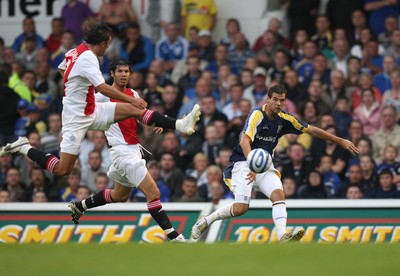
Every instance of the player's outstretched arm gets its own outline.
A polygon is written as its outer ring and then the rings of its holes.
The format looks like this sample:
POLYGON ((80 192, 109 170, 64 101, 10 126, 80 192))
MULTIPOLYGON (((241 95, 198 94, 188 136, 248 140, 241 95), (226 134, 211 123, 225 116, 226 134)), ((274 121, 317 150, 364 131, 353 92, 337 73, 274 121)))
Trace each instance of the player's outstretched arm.
POLYGON ((313 126, 310 125, 308 129, 307 133, 318 138, 325 140, 331 141, 341 146, 352 154, 356 156, 359 152, 358 148, 350 141, 334 135, 329 133, 322 129, 317 127, 313 126))
POLYGON ((139 109, 143 109, 148 106, 147 105, 147 101, 146 103, 143 99, 134 98, 127 95, 118 91, 118 90, 109 85, 105 83, 99 84, 96 88, 99 92, 108 97, 116 100, 128 103, 139 109))

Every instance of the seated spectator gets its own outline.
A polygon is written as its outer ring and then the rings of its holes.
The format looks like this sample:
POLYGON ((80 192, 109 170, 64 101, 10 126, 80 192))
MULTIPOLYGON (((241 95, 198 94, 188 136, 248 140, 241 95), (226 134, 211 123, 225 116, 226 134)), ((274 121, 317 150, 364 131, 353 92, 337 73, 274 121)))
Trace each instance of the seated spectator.
POLYGON ((104 172, 98 172, 95 177, 94 182, 96 189, 94 193, 97 193, 106 189, 107 188, 111 188, 113 183, 113 181, 112 180, 110 185, 110 180, 106 173, 104 172))
POLYGON ((46 198, 46 201, 55 202, 59 202, 60 200, 59 192, 57 188, 49 179, 45 177, 45 173, 44 172, 41 168, 37 167, 32 167, 31 171, 30 172, 30 177, 31 181, 29 185, 27 187, 27 196, 29 199, 29 201, 32 201, 36 193, 36 192, 40 191, 44 193, 46 198))
POLYGON ((33 18, 31 17, 25 17, 23 21, 23 27, 22 25, 23 31, 23 33, 17 36, 12 46, 13 49, 15 53, 25 50, 26 44, 25 45, 25 40, 27 36, 34 37, 32 41, 36 42, 35 43, 33 47, 34 48, 40 48, 43 46, 44 42, 43 38, 36 32, 35 22, 33 18))
POLYGON ((179 91, 178 97, 178 101, 182 102, 182 100, 187 100, 186 97, 190 98, 189 94, 189 90, 194 89, 195 89, 197 83, 201 76, 202 71, 200 69, 200 60, 198 57, 192 56, 187 58, 187 73, 180 78, 177 85, 178 85, 179 91))
POLYGON ((60 195, 62 203, 63 202, 69 202, 76 199, 77 198, 78 190, 80 186, 81 180, 81 173, 79 169, 75 168, 73 168, 71 172, 66 178, 67 183, 67 187, 65 187, 60 190, 60 195))
POLYGON ((221 44, 217 46, 216 47, 214 54, 214 60, 213 60, 206 66, 205 70, 211 72, 214 80, 218 80, 217 72, 218 74, 218 68, 222 65, 223 65, 227 64, 233 74, 238 75, 239 73, 238 69, 234 63, 228 60, 228 48, 225 44, 221 44))
POLYGON ((370 0, 368 1, 364 1, 364 7, 365 11, 369 12, 369 25, 373 31, 375 35, 377 35, 385 31, 385 19, 389 16, 393 16, 398 17, 398 8, 397 1, 386 1, 388 2, 377 0, 370 0))
POLYGON ((253 72, 254 83, 254 87, 251 92, 252 96, 254 99, 256 105, 259 106, 262 101, 266 98, 267 92, 266 79, 267 81, 267 74, 266 70, 262 67, 257 67, 253 72))
POLYGON ((363 130, 363 126, 361 122, 357 120, 352 120, 348 131, 349 134, 348 139, 353 142, 353 144, 357 145, 359 143, 360 139, 365 138, 363 137, 368 138, 364 135, 363 130))
POLYGON ((309 124, 313 124, 311 125, 318 124, 319 117, 319 113, 318 109, 316 105, 313 101, 309 100, 308 100, 304 102, 300 110, 299 109, 299 114, 303 121, 307 122, 309 124))
POLYGON ((326 90, 325 89, 322 95, 322 99, 330 106, 333 107, 337 99, 341 97, 350 97, 351 95, 350 93, 346 93, 345 85, 345 81, 344 74, 339 70, 335 69, 331 71, 330 76, 330 83, 326 90))
POLYGON ((70 0, 63 6, 60 17, 64 20, 64 26, 65 30, 68 30, 72 32, 74 37, 74 41, 78 43, 82 41, 83 34, 83 30, 82 26, 85 20, 89 18, 94 16, 94 14, 86 3, 82 3, 81 1, 77 0, 70 0))
POLYGON ((0 189, 0 203, 7 203, 11 202, 10 197, 10 192, 8 190, 0 189))
POLYGON ((390 74, 391 89, 387 90, 383 95, 382 104, 382 106, 393 106, 397 112, 397 116, 396 121, 400 121, 400 69, 396 69, 390 74))
POLYGON ((313 65, 312 62, 317 53, 318 49, 316 44, 312 41, 306 41, 304 44, 304 48, 302 57, 298 60, 293 62, 292 67, 293 69, 297 71, 299 78, 299 83, 306 83, 304 84, 310 83, 312 73, 313 69, 313 65))
POLYGON ((161 155, 160 162, 160 180, 167 184, 170 191, 170 200, 175 201, 182 196, 182 184, 184 179, 184 175, 181 169, 176 166, 176 162, 175 157, 172 153, 165 152, 161 155))
POLYGON ((372 154, 372 141, 367 137, 363 136, 362 139, 361 137, 356 145, 356 146, 359 150, 359 154, 350 159, 349 163, 349 167, 350 166, 354 164, 360 165, 360 156, 368 155, 371 156, 372 154))
POLYGON ((177 62, 181 60, 185 60, 188 54, 188 47, 189 45, 186 39, 180 36, 179 35, 179 29, 177 25, 173 23, 165 25, 165 33, 166 35, 157 42, 155 52, 155 58, 158 59, 163 60, 165 65, 165 69, 169 72, 174 68, 177 62))
POLYGON ((360 78, 360 82, 358 88, 352 92, 351 97, 352 106, 352 110, 356 109, 361 103, 361 91, 368 89, 371 89, 374 93, 374 97, 376 101, 381 102, 382 100, 382 95, 378 89, 373 85, 373 78, 371 74, 367 73, 363 73, 360 78))
POLYGON ((161 60, 154 59, 153 61, 152 59, 149 69, 149 71, 155 73, 158 78, 158 83, 161 87, 165 87, 166 85, 171 84, 169 73, 165 70, 165 62, 161 60))
POLYGON ((348 77, 348 71, 349 51, 348 42, 344 39, 339 39, 335 38, 333 42, 333 52, 334 56, 333 56, 332 60, 334 64, 334 69, 339 70, 343 73, 344 77, 348 77))
POLYGON ((93 151, 94 150, 100 151, 101 153, 101 157, 102 161, 101 165, 102 171, 107 171, 111 164, 111 162, 108 150, 109 149, 106 138, 103 131, 91 131, 91 138, 88 140, 92 141, 86 146, 85 147, 81 146, 81 151, 79 155, 80 162, 82 167, 82 171, 89 167, 89 153, 93 151))
POLYGON ((213 61, 214 59, 214 54, 216 47, 211 37, 211 32, 207 30, 201 30, 198 35, 199 37, 198 43, 200 47, 200 57, 201 59, 206 61, 209 63, 213 61))
POLYGON ((362 199, 364 196, 360 187, 358 186, 349 186, 346 191, 345 199, 362 199))
POLYGON ((234 195, 233 194, 230 190, 228 191, 226 191, 224 187, 225 185, 221 182, 223 181, 213 181, 210 185, 210 201, 212 202, 214 206, 217 206, 218 205, 220 200, 225 199, 234 199, 234 195))
POLYGON ((224 147, 220 149, 218 156, 217 162, 216 162, 219 167, 223 170, 230 164, 229 159, 232 154, 232 148, 234 147, 224 147))
POLYGON ((169 116, 173 118, 177 118, 178 112, 181 105, 181 104, 178 100, 178 94, 177 87, 171 84, 168 84, 168 85, 164 87, 164 91, 161 95, 162 101, 164 108, 164 114, 169 116))
POLYGON ((400 29, 398 30, 394 30, 390 38, 390 44, 386 51, 385 55, 391 55, 395 57, 397 66, 400 66, 400 29))
POLYGON ((289 65, 289 58, 288 54, 285 50, 281 49, 278 49, 273 57, 273 66, 269 68, 268 73, 269 79, 269 83, 273 81, 277 82, 279 84, 283 84, 285 77, 286 72, 287 72, 291 69, 289 65))
POLYGON ((374 161, 371 156, 365 155, 364 156, 360 156, 360 164, 362 177, 361 182, 361 187, 363 191, 364 195, 368 196, 370 192, 378 186, 378 175, 376 169, 376 165, 374 161))
POLYGON ((91 193, 88 187, 86 186, 79 186, 76 198, 79 201, 85 200, 87 198, 91 195, 91 193))
POLYGON ((361 71, 371 73, 369 74, 375 75, 381 73, 383 68, 383 51, 379 52, 379 45, 377 41, 375 40, 371 40, 367 42, 366 46, 362 51, 362 55, 361 59, 362 63, 361 71))
POLYGON ((197 179, 195 178, 190 176, 186 176, 183 182, 182 187, 183 194, 180 198, 175 201, 180 202, 202 202, 205 200, 198 194, 198 190, 197 179))
MULTIPOLYGON (((354 56, 360 59, 364 58, 363 57, 363 49, 367 49, 369 41, 371 41, 375 38, 370 28, 366 27, 362 27, 359 32, 359 38, 358 42, 354 45, 351 47, 350 52, 351 56, 354 56)), ((372 48, 378 47, 378 51, 380 55, 384 53, 384 47, 380 45, 376 45, 377 43, 373 45, 370 45, 374 47, 372 48)))
POLYGON ((296 184, 295 178, 292 176, 287 176, 282 179, 282 182, 283 190, 285 194, 285 198, 288 199, 297 199, 296 184))
POLYGON ((390 76, 394 71, 396 68, 396 62, 394 57, 389 55, 385 55, 383 58, 383 69, 382 73, 375 75, 373 79, 374 79, 374 85, 378 88, 382 95, 383 94, 387 91, 391 89, 391 85, 390 76))
POLYGON ((131 23, 137 23, 137 16, 135 12, 132 7, 132 3, 124 0, 111 0, 109 1, 103 1, 100 7, 100 9, 97 15, 97 18, 105 23, 112 29, 114 33, 117 37, 121 37, 125 30, 127 26, 131 23))
MULTIPOLYGON (((373 155, 374 159, 378 164, 382 162, 384 150, 387 145, 391 144, 400 149, 400 126, 396 122, 396 118, 397 114, 394 108, 395 107, 387 106, 382 109, 381 115, 382 121, 381 128, 374 134, 372 138, 373 144, 373 155)), ((396 161, 400 161, 400 156, 396 157, 396 161)))
POLYGON ((59 96, 58 88, 56 84, 50 76, 50 66, 48 61, 39 61, 37 69, 37 78, 35 86, 35 89, 38 93, 37 101, 35 103, 41 106, 40 110, 46 109, 50 109, 50 105, 52 105, 58 99, 60 95, 59 96), (45 105, 47 100, 51 103, 47 106, 45 105))
POLYGON ((208 165, 209 164, 215 165, 217 160, 219 151, 223 146, 222 141, 218 140, 217 128, 213 125, 208 125, 205 129, 205 141, 203 142, 202 151, 207 157, 208 161, 208 165))
POLYGON ((391 144, 390 144, 385 147, 384 151, 383 160, 377 167, 377 171, 378 175, 383 169, 388 169, 392 171, 393 177, 396 177, 395 182, 396 184, 400 178, 397 176, 400 172, 399 170, 400 168, 400 162, 395 161, 399 153, 399 149, 391 144))
POLYGON ((69 31, 65 31, 62 35, 60 47, 50 54, 50 58, 49 63, 51 67, 53 70, 57 70, 58 67, 60 63, 64 60, 65 56, 66 53, 73 48, 74 44, 74 40, 73 33, 69 31))
POLYGON ((52 19, 51 26, 51 32, 49 36, 44 43, 45 46, 48 50, 50 54, 56 51, 61 45, 62 36, 64 31, 64 23, 63 19, 56 17, 52 19))
POLYGON ((142 95, 144 99, 148 104, 150 106, 154 103, 158 101, 162 104, 162 96, 161 96, 164 91, 164 90, 161 86, 157 85, 159 80, 156 74, 152 72, 148 72, 146 76, 145 85, 146 83, 146 88, 143 90, 142 95))
POLYGON ((346 90, 346 94, 351 94, 357 87, 358 89, 361 73, 361 61, 360 59, 356 57, 350 56, 347 62, 347 77, 344 85, 346 90))
POLYGON ((24 47, 21 51, 16 54, 16 60, 21 63, 24 67, 25 68, 29 70, 34 70, 37 68, 38 62, 38 48, 36 48, 36 43, 37 37, 33 35, 26 35, 24 38, 24 47))
POLYGON ((304 51, 304 46, 307 41, 309 41, 309 37, 305 29, 297 29, 295 32, 293 42, 293 46, 290 51, 290 54, 293 61, 293 65, 297 63, 303 59, 304 51))
POLYGON ((265 46, 263 38, 265 33, 269 31, 273 33, 277 38, 277 42, 285 48, 287 49, 291 49, 292 47, 290 40, 283 36, 280 32, 282 26, 281 21, 277 18, 274 17, 269 20, 268 24, 267 29, 262 35, 257 38, 252 49, 254 52, 258 52, 260 50, 265 46))
POLYGON ((321 175, 318 171, 312 170, 308 175, 306 183, 302 186, 298 188, 297 194, 300 199, 325 199, 330 198, 330 196, 329 189, 324 185, 322 176, 321 175))
POLYGON ((324 184, 329 190, 330 195, 334 198, 340 196, 338 195, 339 191, 339 187, 341 186, 341 180, 339 176, 334 172, 332 168, 333 164, 331 156, 326 155, 322 157, 318 167, 318 170, 321 174, 323 178, 323 182, 324 184))
POLYGON ((154 46, 150 39, 145 36, 141 34, 140 26, 136 23, 131 23, 126 29, 126 38, 123 40, 119 49, 119 57, 129 59, 130 63, 131 61, 133 71, 139 71, 146 72, 154 58, 154 46))
POLYGON ((29 197, 27 196, 26 185, 25 183, 21 182, 21 174, 18 168, 16 167, 11 167, 6 171, 6 175, 5 182, 3 188, 7 190, 9 192, 10 198, 10 202, 24 202, 29 201, 29 197))
POLYGON ((37 203, 44 203, 48 202, 48 200, 45 192, 43 191, 38 190, 36 191, 35 191, 32 198, 32 202, 37 203))
POLYGON ((298 76, 296 71, 292 69, 291 69, 287 71, 286 72, 284 76, 283 84, 287 92, 287 99, 291 100, 295 104, 297 109, 299 109, 299 103, 303 101, 307 96, 307 92, 306 87, 298 82, 298 76))
POLYGON ((247 57, 251 57, 255 56, 254 52, 251 51, 246 43, 246 39, 243 33, 237 33, 233 38, 234 49, 229 50, 228 56, 228 60, 235 64, 239 72, 244 68, 244 65, 247 57))
POLYGON ((266 31, 263 36, 263 47, 256 53, 257 55, 257 60, 260 65, 265 68, 270 68, 273 64, 273 58, 278 50, 285 50, 282 45, 281 46, 278 42, 277 34, 271 31, 266 31))
POLYGON ((393 175, 390 169, 384 169, 380 172, 379 177, 379 186, 374 189, 368 194, 367 193, 367 198, 376 198, 374 199, 382 198, 380 199, 389 198, 400 198, 400 193, 397 189, 393 182, 393 175))
POLYGON ((40 142, 42 146, 42 150, 45 152, 51 153, 55 155, 58 155, 60 148, 59 142, 59 138, 61 133, 61 117, 59 113, 50 113, 47 120, 47 132, 46 132, 41 136, 41 140, 40 142))
POLYGON ((361 184, 362 176, 361 169, 360 165, 356 164, 353 164, 349 166, 348 172, 345 180, 343 181, 342 182, 340 187, 339 187, 337 196, 340 198, 345 198, 347 190, 349 187, 356 186, 362 191, 361 184))
POLYGON ((325 54, 329 54, 329 50, 332 49, 333 45, 333 36, 332 32, 330 28, 331 23, 329 20, 328 16, 324 15, 318 15, 316 19, 315 25, 316 27, 316 32, 311 38, 312 41, 316 42, 317 45, 319 50, 325 54))
POLYGON ((207 183, 204 184, 198 187, 198 191, 199 195, 203 198, 204 201, 209 202, 211 199, 211 195, 210 193, 211 189, 211 185, 214 181, 221 182, 222 180, 222 171, 218 166, 214 165, 211 165, 207 167, 206 171, 207 179, 207 183))
POLYGON ((303 84, 307 85, 309 84, 311 79, 316 80, 320 80, 324 88, 325 89, 329 87, 330 85, 330 79, 331 71, 328 67, 327 59, 325 55, 318 53, 320 54, 316 54, 312 62, 312 70, 310 78, 306 78, 304 79, 303 84))
POLYGON ((231 18, 227 20, 225 28, 226 32, 226 33, 225 37, 222 38, 220 43, 226 46, 228 50, 229 49, 232 49, 234 46, 233 41, 232 41, 234 36, 238 33, 241 32, 241 27, 239 21, 235 18, 231 18))
POLYGON ((200 101, 200 105, 202 109, 202 112, 200 116, 200 120, 197 122, 196 127, 197 125, 196 135, 201 136, 199 137, 204 137, 206 127, 216 120, 223 120, 228 123, 228 120, 225 114, 219 111, 218 111, 216 102, 215 98, 211 95, 207 95, 207 96, 202 97, 200 101))
POLYGON ((323 115, 331 113, 332 111, 331 107, 322 99, 323 89, 323 88, 322 84, 320 80, 312 80, 307 90, 308 95, 306 99, 299 104, 299 109, 302 109, 304 105, 305 105, 307 101, 312 101, 316 106, 319 112, 319 114, 323 115))
POLYGON ((373 91, 371 89, 363 90, 361 94, 362 100, 361 104, 354 110, 353 117, 354 120, 359 120, 363 124, 364 134, 369 137, 376 133, 380 127, 381 121, 381 110, 379 102, 375 100, 373 91))
POLYGON ((82 168, 82 172, 81 177, 82 182, 86 184, 93 193, 94 193, 98 192, 95 183, 95 179, 97 174, 101 172, 107 172, 105 171, 107 170, 102 168, 102 155, 100 151, 95 149, 89 153, 88 164, 89 166, 82 168))
POLYGON ((336 127, 338 132, 339 137, 346 137, 349 135, 348 130, 350 126, 352 121, 352 117, 349 111, 350 111, 350 104, 348 98, 344 97, 338 97, 336 101, 334 107, 334 109, 332 113, 333 118, 336 123, 336 127))

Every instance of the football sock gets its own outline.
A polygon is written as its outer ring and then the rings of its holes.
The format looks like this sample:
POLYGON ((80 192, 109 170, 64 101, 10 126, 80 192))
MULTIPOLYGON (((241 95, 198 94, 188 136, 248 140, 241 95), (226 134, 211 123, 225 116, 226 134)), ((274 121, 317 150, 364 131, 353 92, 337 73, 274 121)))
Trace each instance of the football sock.
POLYGON ((148 110, 148 109, 143 113, 142 118, 142 123, 146 124, 147 125, 153 125, 159 127, 170 129, 175 129, 176 119, 170 117, 166 115, 164 115, 156 111, 148 110))
POLYGON ((234 214, 232 214, 232 210, 233 204, 229 205, 227 205, 223 206, 215 211, 209 215, 205 217, 205 219, 208 225, 211 225, 214 221, 219 220, 223 220, 229 218, 234 217, 234 214))
POLYGON ((92 195, 86 199, 81 202, 77 202, 77 207, 80 211, 84 212, 87 209, 89 209, 100 206, 105 205, 105 204, 114 202, 111 195, 111 189, 106 189, 104 190, 92 195))
POLYGON ((176 229, 173 228, 168 216, 164 210, 163 211, 162 206, 160 201, 161 200, 157 198, 147 203, 147 206, 148 210, 152 217, 157 223, 164 231, 167 235, 169 240, 175 239, 175 238, 179 236, 179 233, 174 230, 176 229))
MULTIPOLYGON (((27 152, 27 155, 31 160, 35 161, 37 165, 43 169, 47 170, 51 173, 53 173, 55 166, 58 164, 59 160, 57 157, 49 153, 47 154, 34 148, 30 148, 27 152)), ((24 150, 26 150, 25 147, 24 150)), ((21 153, 23 153, 22 150, 21 153)))
POLYGON ((287 217, 286 206, 285 201, 274 201, 272 205, 272 215, 275 226, 278 236, 278 240, 286 233, 286 229, 287 217))

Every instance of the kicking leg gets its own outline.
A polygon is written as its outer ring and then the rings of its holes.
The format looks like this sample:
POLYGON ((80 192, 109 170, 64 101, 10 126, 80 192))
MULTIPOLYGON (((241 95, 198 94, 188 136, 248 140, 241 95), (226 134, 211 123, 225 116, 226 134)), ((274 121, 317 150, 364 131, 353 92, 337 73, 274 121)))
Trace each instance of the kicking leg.
POLYGON ((163 229, 167 236, 170 241, 175 240, 179 242, 184 242, 186 241, 183 236, 176 231, 173 227, 166 212, 162 209, 162 205, 160 199, 160 192, 154 180, 148 172, 145 177, 138 187, 145 195, 147 200, 147 204, 148 210, 151 215, 158 225, 163 229))
POLYGON ((200 106, 196 104, 188 115, 182 119, 176 119, 162 114, 158 112, 147 109, 140 110, 135 108, 131 105, 126 103, 117 103, 116 106, 114 118, 114 121, 117 122, 130 118, 134 117, 139 121, 146 125, 152 125, 164 128, 171 129, 175 129, 182 133, 189 135, 195 133, 194 127, 196 123, 200 117, 200 106))

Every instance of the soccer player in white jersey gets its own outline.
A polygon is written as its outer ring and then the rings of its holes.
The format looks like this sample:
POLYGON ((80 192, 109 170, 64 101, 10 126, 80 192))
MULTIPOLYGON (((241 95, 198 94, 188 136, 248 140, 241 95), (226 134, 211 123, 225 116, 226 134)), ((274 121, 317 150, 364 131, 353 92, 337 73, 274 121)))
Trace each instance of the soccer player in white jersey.
POLYGON ((252 149, 258 148, 262 148, 272 153, 280 137, 289 133, 299 134, 303 133, 307 133, 318 138, 335 142, 354 155, 358 153, 358 149, 354 146, 352 142, 333 135, 319 128, 300 121, 290 114, 282 111, 286 101, 287 93, 285 89, 279 85, 271 87, 268 92, 267 99, 267 103, 261 107, 255 109, 249 114, 242 132, 239 144, 233 148, 233 152, 230 158, 230 164, 224 171, 224 181, 230 188, 234 194, 235 198, 234 203, 221 207, 211 214, 203 218, 200 218, 192 228, 191 238, 195 240, 199 239, 200 235, 216 220, 222 220, 243 215, 248 211, 253 186, 269 198, 272 202, 272 216, 279 241, 300 240, 304 234, 304 229, 297 229, 292 232, 286 232, 287 215, 285 201, 285 196, 283 190, 279 172, 271 164, 271 168, 266 172, 257 174, 249 170, 246 160, 246 157, 252 149))
POLYGON ((148 125, 153 125, 176 130, 189 135, 194 132, 194 126, 200 115, 200 108, 197 104, 184 119, 177 120, 144 108, 148 105, 144 100, 132 97, 120 92, 113 87, 106 84, 99 67, 98 57, 103 56, 112 39, 110 27, 94 20, 88 20, 84 30, 84 43, 66 53, 65 59, 59 66, 59 70, 64 78, 64 90, 62 120, 62 138, 60 154, 60 159, 53 155, 45 153, 33 148, 26 137, 21 137, 16 141, 5 146, 0 149, 0 157, 15 153, 19 153, 27 156, 34 161, 43 169, 60 176, 68 175, 72 170, 79 153, 80 145, 88 129, 107 130, 111 124, 133 117, 148 125), (95 88, 103 95, 122 102, 95 103, 95 88))
MULTIPOLYGON (((170 241, 184 242, 185 240, 182 234, 178 234, 173 227, 166 213, 162 208, 160 200, 160 192, 154 180, 146 169, 146 161, 142 158, 140 142, 137 136, 137 119, 130 118, 111 125, 109 129, 105 132, 108 142, 111 147, 109 151, 112 163, 107 174, 115 180, 115 184, 114 189, 106 189, 95 194, 81 201, 72 201, 68 204, 72 212, 72 219, 77 225, 80 218, 86 210, 114 202, 126 202, 130 195, 134 187, 139 189, 146 195, 148 210, 153 218, 165 232, 170 241)), ((140 97, 136 91, 126 87, 131 73, 131 66, 128 60, 118 59, 111 63, 110 68, 110 72, 114 82, 112 86, 122 93, 131 97, 136 98, 140 97)), ((113 102, 115 101, 99 93, 96 96, 96 102, 113 102)), ((156 131, 160 132, 163 130, 156 127, 156 131)))

